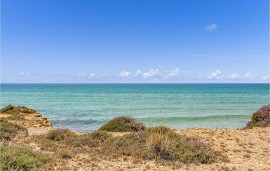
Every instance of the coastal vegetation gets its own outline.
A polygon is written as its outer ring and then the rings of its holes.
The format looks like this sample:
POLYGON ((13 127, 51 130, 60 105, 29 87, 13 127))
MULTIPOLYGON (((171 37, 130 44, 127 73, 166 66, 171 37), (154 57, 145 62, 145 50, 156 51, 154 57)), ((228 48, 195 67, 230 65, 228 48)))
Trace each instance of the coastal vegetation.
MULTIPOLYGON (((0 110, 5 113, 0 113, 0 141, 2 141, 0 148, 1 159, 0 170, 43 170, 47 168, 54 167, 54 165, 61 165, 61 169, 66 170, 65 166, 68 161, 75 160, 84 160, 80 167, 81 167, 91 159, 92 163, 91 167, 97 167, 97 159, 101 160, 112 161, 116 159, 125 161, 132 160, 136 163, 143 161, 153 161, 161 165, 179 168, 181 164, 210 164, 219 162, 226 163, 230 162, 229 157, 223 154, 229 150, 223 141, 220 146, 221 150, 218 150, 209 139, 202 138, 200 135, 204 134, 213 136, 222 137, 225 133, 221 130, 215 133, 204 131, 199 134, 187 134, 164 126, 150 127, 146 127, 140 122, 130 117, 124 116, 113 119, 101 127, 98 131, 85 133, 72 131, 67 129, 55 129, 44 126, 42 122, 38 122, 32 119, 25 119, 30 115, 40 119, 40 116, 36 117, 36 111, 25 107, 19 108, 10 105, 0 110), (30 126, 47 130, 46 132, 38 135, 28 135, 28 129, 32 127, 26 127, 30 126), (16 115, 20 115, 24 117, 24 122, 10 119, 8 114, 16 115), (88 159, 77 159, 81 156, 89 156, 88 159), (25 122, 37 122, 34 124, 25 124, 25 122), (35 111, 28 113, 23 111, 35 111)), ((270 105, 261 108, 253 114, 252 119, 247 125, 254 127, 261 126, 265 127, 269 125, 269 111, 270 105)), ((245 141, 238 138, 234 140, 229 137, 226 138, 242 147, 254 144, 254 142, 247 144, 245 141)), ((242 155, 246 159, 250 159, 252 155, 252 150, 245 150, 242 155)), ((232 151, 236 153, 241 153, 240 149, 232 151)), ((270 150, 264 149, 265 153, 270 150)), ((226 167, 222 165, 221 169, 226 167)))
POLYGON ((253 114, 251 118, 251 122, 250 120, 245 127, 246 129, 256 127, 265 127, 270 126, 270 105, 266 105, 268 106, 264 106, 259 109, 254 113, 253 114))
POLYGON ((23 137, 27 136, 27 129, 17 124, 10 122, 7 121, 7 119, 1 118, 0 119, 0 141, 9 141, 16 137, 23 137))
POLYGON ((179 135, 173 130, 163 126, 151 127, 146 129, 146 130, 115 137, 108 133, 103 131, 99 131, 91 133, 87 133, 82 135, 77 135, 66 130, 52 130, 47 135, 47 140, 40 138, 42 140, 37 142, 46 149, 46 144, 50 144, 51 151, 57 150, 59 143, 54 143, 50 141, 59 141, 67 147, 76 151, 75 149, 79 147, 88 147, 88 151, 100 151, 100 155, 104 154, 116 157, 130 156, 141 159, 161 161, 179 161, 185 163, 211 163, 215 161, 217 157, 217 153, 211 149, 209 145, 206 141, 199 137, 179 135), (52 144, 56 144, 54 149, 52 144))
POLYGON ((143 123, 140 122, 131 117, 127 116, 121 116, 116 118, 115 118, 111 120, 106 124, 102 126, 99 130, 103 131, 116 132, 135 132, 144 130, 146 128, 143 123))
POLYGON ((24 106, 14 106, 10 104, 9 105, 1 109, 0 108, 0 113, 5 114, 20 115, 18 114, 25 113, 31 114, 34 113, 38 112, 32 109, 30 109, 24 106))
POLYGON ((74 135, 75 134, 70 131, 71 130, 65 129, 55 129, 57 130, 53 130, 48 133, 47 136, 48 139, 56 141, 60 141, 65 139, 69 137, 74 135))
POLYGON ((13 147, 5 144, 0 146, 0 170, 21 170, 25 171, 34 170, 41 170, 42 166, 46 163, 47 163, 51 160, 49 156, 45 154, 37 152, 32 151, 31 149, 20 147, 13 147))
POLYGON ((12 145, 8 145, 8 143, 14 139, 21 139, 27 136, 28 135, 27 130, 27 129, 17 124, 10 122, 6 121, 8 120, 0 117, 0 143, 1 141, 0 150, 0 170, 21 170, 26 171, 34 169, 36 170, 40 169, 43 165, 44 164, 49 162, 51 158, 47 155, 42 153, 32 151, 32 150, 26 147, 17 147, 10 143, 12 145))
POLYGON ((185 163, 211 163, 215 161, 217 156, 206 141, 201 138, 196 137, 192 136, 187 136, 178 134, 173 130, 163 126, 153 127, 148 128, 144 131, 133 133, 128 134, 118 137, 111 139, 109 143, 105 144, 105 150, 110 150, 111 154, 116 154, 137 157, 143 159, 147 159, 159 161, 179 161, 185 163))

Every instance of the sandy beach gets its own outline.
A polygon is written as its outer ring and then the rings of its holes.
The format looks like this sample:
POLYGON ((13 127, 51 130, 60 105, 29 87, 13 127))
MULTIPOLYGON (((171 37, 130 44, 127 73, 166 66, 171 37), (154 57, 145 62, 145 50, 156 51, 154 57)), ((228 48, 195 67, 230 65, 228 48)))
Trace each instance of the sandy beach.
MULTIPOLYGON (((64 158, 59 157, 53 149, 53 145, 56 148, 71 148, 68 146, 60 143, 45 144, 44 138, 47 133, 54 129, 48 122, 47 119, 38 113, 39 114, 28 114, 25 120, 9 120, 11 122, 26 126, 28 132, 28 136, 14 139, 7 143, 13 146, 30 148, 34 151, 44 153, 53 157, 54 163, 53 165, 45 165, 44 169, 63 170, 116 170, 132 170, 136 171, 143 170, 194 170, 236 170, 251 171, 264 170, 266 171, 270 169, 270 152, 269 148, 270 136, 270 127, 247 129, 213 129, 193 128, 180 130, 176 130, 176 133, 180 135, 194 136, 202 138, 216 151, 221 153, 226 159, 221 160, 208 164, 190 164, 167 162, 158 162, 154 160, 145 160, 133 158, 132 156, 121 156, 119 157, 107 156, 103 154, 96 153, 84 147, 73 149, 72 157, 64 158), (44 122, 37 122, 41 120, 44 122)), ((129 132, 109 132, 114 137, 119 137, 129 134, 129 132)), ((10 116, 6 114, 0 114, 0 118, 7 118, 10 116)), ((83 135, 87 133, 72 131, 79 135, 83 135)))

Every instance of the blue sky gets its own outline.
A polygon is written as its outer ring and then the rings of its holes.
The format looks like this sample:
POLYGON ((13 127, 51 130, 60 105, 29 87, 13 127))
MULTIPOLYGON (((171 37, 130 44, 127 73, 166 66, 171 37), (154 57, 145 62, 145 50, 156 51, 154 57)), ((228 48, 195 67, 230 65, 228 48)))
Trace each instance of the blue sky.
POLYGON ((186 0, 113 0, 81 0, 77 1, 71 0, 1 0, 1 82, 6 83, 150 83, 154 82, 167 83, 216 83, 269 82, 270 77, 269 70, 269 0, 198 0, 194 1, 186 0))

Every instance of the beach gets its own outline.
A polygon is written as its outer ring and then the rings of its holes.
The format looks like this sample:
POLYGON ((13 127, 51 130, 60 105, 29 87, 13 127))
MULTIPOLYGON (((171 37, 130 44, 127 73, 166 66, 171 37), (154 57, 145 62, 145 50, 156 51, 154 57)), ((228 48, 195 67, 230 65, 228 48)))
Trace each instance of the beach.
POLYGON ((1 9, 0 105, 0 171, 160 171, 270 171, 270 93, 269 28, 269 0, 264 0, 207 0, 201 1, 179 0, 166 1, 146 0, 108 0, 104 1, 94 0, 1 0, 1 9))
MULTIPOLYGON (((105 153, 95 146, 93 147, 83 146, 77 147, 70 144, 65 144, 62 140, 53 141, 46 139, 52 130, 59 130, 52 127, 52 126, 44 116, 38 112, 24 107, 19 107, 24 113, 20 112, 14 115, 12 112, 0 114, 0 119, 6 118, 10 122, 22 125, 27 128, 28 135, 24 136, 18 137, 8 142, 8 144, 14 147, 21 147, 30 149, 36 152, 44 153, 53 158, 53 164, 46 164, 42 170, 91 170, 132 170, 136 171, 143 170, 195 170, 237 170, 244 171, 269 170, 270 152, 269 148, 270 136, 269 137, 270 127, 255 127, 251 129, 217 129, 195 128, 190 128, 178 130, 174 130, 177 135, 192 137, 198 137, 213 150, 219 155, 216 161, 208 163, 187 163, 159 160, 148 160, 127 155, 121 155, 105 153), (63 149, 65 153, 62 155, 63 149)), ((130 132, 110 132, 108 133, 114 137, 122 137, 131 134, 130 132)), ((79 137, 83 137, 89 135, 88 133, 71 130, 71 133, 79 137)), ((17 109, 17 107, 12 106, 7 108, 17 109)), ((81 144, 83 140, 79 140, 77 143, 81 144)))

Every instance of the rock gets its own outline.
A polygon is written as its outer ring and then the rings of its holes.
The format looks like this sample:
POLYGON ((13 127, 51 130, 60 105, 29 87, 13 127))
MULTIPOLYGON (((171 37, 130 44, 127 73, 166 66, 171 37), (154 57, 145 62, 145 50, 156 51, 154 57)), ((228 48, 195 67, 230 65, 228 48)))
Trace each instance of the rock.
MULTIPOLYGON (((17 106, 9 105, 1 109, 0 110, 0 119, 1 117, 1 113, 6 115, 10 115, 11 118, 11 115, 13 119, 12 122, 14 122, 26 128, 32 128, 30 127, 41 128, 45 128, 52 127, 47 118, 48 117, 41 116, 43 115, 35 110, 28 108, 24 106, 17 106)), ((9 119, 9 117, 6 118, 9 119)))
POLYGON ((45 127, 52 127, 51 123, 47 123, 46 122, 45 127))
POLYGON ((39 117, 43 116, 39 113, 34 114, 35 117, 39 117))

